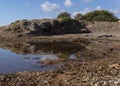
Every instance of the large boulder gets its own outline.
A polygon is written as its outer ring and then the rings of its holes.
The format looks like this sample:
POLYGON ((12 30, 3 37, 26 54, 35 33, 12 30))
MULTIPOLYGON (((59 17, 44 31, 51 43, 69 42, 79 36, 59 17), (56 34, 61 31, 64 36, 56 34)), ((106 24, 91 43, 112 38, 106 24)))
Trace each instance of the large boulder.
POLYGON ((32 21, 25 20, 14 22, 11 24, 7 26, 3 27, 1 27, 0 32, 1 36, 4 37, 9 36, 7 37, 11 36, 9 37, 18 36, 45 36, 56 35, 71 34, 76 34, 81 33, 82 29, 86 29, 87 30, 85 26, 75 20, 72 19, 65 21, 60 20, 56 19, 43 19, 41 20, 30 20, 32 21))

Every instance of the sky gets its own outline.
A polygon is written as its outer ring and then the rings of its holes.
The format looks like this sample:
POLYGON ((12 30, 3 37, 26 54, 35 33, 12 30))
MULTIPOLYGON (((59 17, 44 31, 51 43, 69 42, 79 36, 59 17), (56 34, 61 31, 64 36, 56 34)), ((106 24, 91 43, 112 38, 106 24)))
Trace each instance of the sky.
POLYGON ((94 10, 108 10, 112 12, 119 18, 120 18, 120 0, 0 0, 0 26, 8 25, 9 24, 17 20, 27 19, 29 20, 33 19, 50 18, 56 18, 59 13, 62 12, 68 12, 70 13, 72 17, 76 14, 79 13, 85 14, 94 10))

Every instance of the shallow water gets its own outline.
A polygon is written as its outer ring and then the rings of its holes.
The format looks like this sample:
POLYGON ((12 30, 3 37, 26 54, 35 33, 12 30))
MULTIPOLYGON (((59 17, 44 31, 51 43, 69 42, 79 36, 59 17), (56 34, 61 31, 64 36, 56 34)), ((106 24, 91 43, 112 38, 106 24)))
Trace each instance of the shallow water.
POLYGON ((0 74, 7 73, 12 73, 26 71, 43 71, 52 70, 59 66, 60 65, 52 65, 50 66, 39 63, 37 62, 48 60, 54 60, 62 58, 67 58, 74 59, 77 57, 73 54, 81 50, 81 45, 66 43, 67 42, 61 43, 36 43, 30 42, 32 43, 6 43, 0 44, 0 74))

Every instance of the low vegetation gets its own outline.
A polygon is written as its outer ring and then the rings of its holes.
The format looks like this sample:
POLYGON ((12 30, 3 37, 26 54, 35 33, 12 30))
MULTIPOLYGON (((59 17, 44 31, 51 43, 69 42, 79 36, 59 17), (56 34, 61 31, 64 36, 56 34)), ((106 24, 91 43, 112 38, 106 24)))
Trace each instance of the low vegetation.
POLYGON ((67 21, 71 19, 71 15, 70 14, 66 12, 64 12, 60 13, 57 17, 57 19, 59 19, 63 21, 67 21))
MULTIPOLYGON (((113 22, 117 22, 118 20, 118 19, 113 13, 106 10, 97 10, 87 13, 84 15, 80 13, 76 14, 74 17, 74 19, 78 21, 79 20, 93 21, 102 21, 113 22)), ((61 19, 63 21, 68 21, 72 19, 70 14, 67 12, 64 12, 60 13, 57 17, 57 19, 61 19)))
POLYGON ((14 25, 20 22, 20 20, 17 20, 17 21, 10 23, 13 25, 14 25))
POLYGON ((83 14, 79 13, 77 13, 74 17, 75 20, 82 20, 83 14))
POLYGON ((118 21, 118 18, 114 16, 114 14, 108 11, 104 10, 97 10, 90 12, 86 14, 82 17, 83 20, 92 21, 103 21, 114 22, 118 21))

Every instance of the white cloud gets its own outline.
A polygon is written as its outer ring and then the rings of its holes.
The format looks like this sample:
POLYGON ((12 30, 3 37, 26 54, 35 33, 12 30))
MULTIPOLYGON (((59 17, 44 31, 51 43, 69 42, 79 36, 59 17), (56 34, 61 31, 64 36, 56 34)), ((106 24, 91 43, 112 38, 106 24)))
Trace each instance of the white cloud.
POLYGON ((81 11, 80 12, 80 13, 85 14, 93 10, 90 9, 92 8, 86 8, 81 11))
POLYGON ((42 10, 47 12, 56 11, 56 12, 60 10, 59 4, 58 6, 56 3, 51 3, 47 1, 42 4, 41 5, 42 10))
POLYGON ((65 0, 65 1, 64 5, 70 7, 68 6, 73 6, 73 4, 71 0, 65 0))
POLYGON ((81 12, 77 12, 77 11, 72 14, 73 17, 77 14, 81 12))
POLYGON ((98 6, 94 9, 97 10, 102 10, 101 6, 98 6))
POLYGON ((93 9, 89 8, 85 8, 81 11, 77 12, 75 12, 71 15, 75 16, 77 13, 80 13, 84 15, 85 14, 92 11, 97 10, 102 10, 101 6, 97 6, 97 7, 93 9))
POLYGON ((111 12, 115 14, 119 14, 120 12, 120 10, 118 9, 110 9, 111 12))
POLYGON ((97 10, 102 10, 101 6, 97 6, 97 7, 93 9, 89 8, 86 8, 82 11, 80 12, 83 14, 85 14, 92 11, 97 10))
POLYGON ((79 13, 84 15, 85 14, 93 10, 89 9, 91 8, 86 8, 81 11, 77 11, 72 14, 72 18, 73 17, 77 14, 79 13))
POLYGON ((94 0, 84 0, 87 2, 92 2, 94 0))
POLYGON ((72 17, 73 19, 75 15, 79 13, 82 14, 81 12, 76 12, 78 11, 74 12, 72 15, 72 17))

